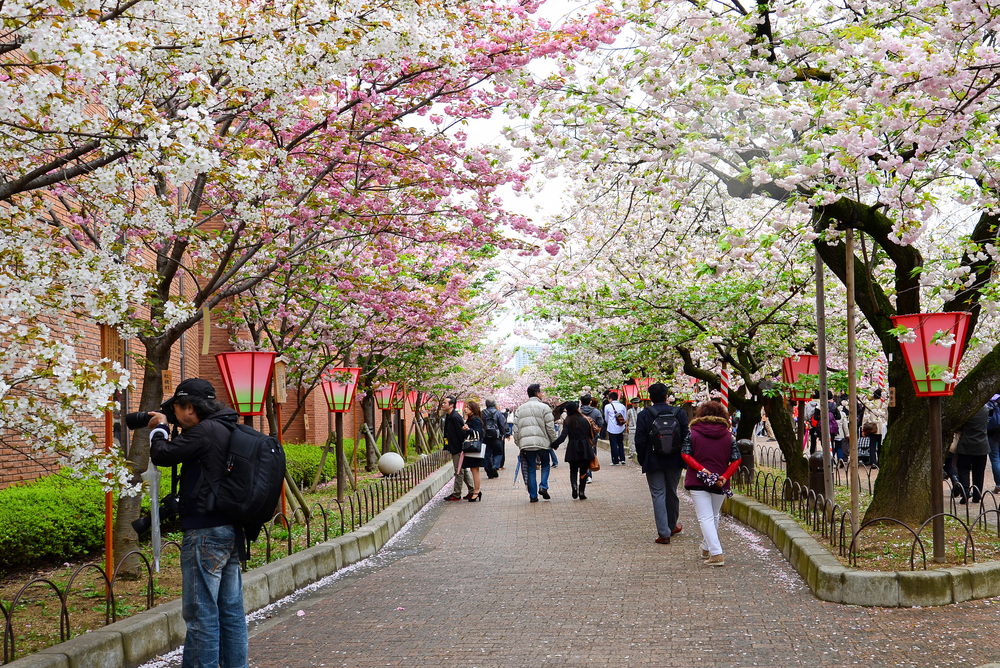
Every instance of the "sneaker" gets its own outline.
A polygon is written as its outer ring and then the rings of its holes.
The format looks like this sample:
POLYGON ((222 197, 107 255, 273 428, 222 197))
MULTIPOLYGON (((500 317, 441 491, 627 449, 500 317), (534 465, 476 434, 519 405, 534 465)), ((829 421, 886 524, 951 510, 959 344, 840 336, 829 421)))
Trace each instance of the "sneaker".
POLYGON ((701 550, 703 560, 706 560, 711 556, 709 551, 704 549, 701 550))
POLYGON ((719 567, 724 566, 724 558, 723 554, 718 554, 720 555, 711 556, 703 562, 707 565, 712 566, 719 567))
POLYGON ((539 499, 536 497, 530 497, 530 503, 535 503, 539 502, 539 499))
POLYGON ((540 495, 546 500, 550 500, 550 496, 547 489, 541 488, 538 490, 540 495))

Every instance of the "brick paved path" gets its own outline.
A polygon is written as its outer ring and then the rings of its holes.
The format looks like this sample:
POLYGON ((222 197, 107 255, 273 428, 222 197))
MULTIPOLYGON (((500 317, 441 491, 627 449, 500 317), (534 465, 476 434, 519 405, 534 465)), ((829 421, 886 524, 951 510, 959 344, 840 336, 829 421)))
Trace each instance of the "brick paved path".
POLYGON ((484 481, 482 503, 435 501, 420 521, 373 564, 348 575, 251 626, 251 665, 263 667, 340 666, 488 667, 569 666, 975 666, 1000 659, 1000 599, 929 609, 869 609, 818 602, 767 539, 729 519, 722 533, 727 566, 710 570, 700 563, 699 534, 690 503, 682 500, 683 533, 668 546, 656 545, 648 491, 637 467, 612 467, 602 451, 603 469, 583 502, 570 499, 567 465, 553 470, 552 501, 529 504, 524 488, 512 489, 513 466, 505 469, 498 480, 484 481))

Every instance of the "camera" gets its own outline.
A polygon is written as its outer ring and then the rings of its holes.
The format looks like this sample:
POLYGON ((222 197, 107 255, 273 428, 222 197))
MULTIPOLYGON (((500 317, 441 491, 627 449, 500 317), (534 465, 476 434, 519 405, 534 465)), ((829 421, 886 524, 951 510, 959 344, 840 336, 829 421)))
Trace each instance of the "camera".
MULTIPOLYGON (((161 525, 168 523, 174 518, 179 515, 180 509, 180 498, 178 494, 172 493, 160 499, 160 521, 161 525)), ((149 531, 152 527, 152 517, 150 513, 133 521, 131 524, 136 533, 140 536, 149 531)), ((146 413, 138 413, 130 415, 143 415, 146 413)))
MULTIPOLYGON (((131 430, 135 430, 147 427, 151 418, 151 413, 144 411, 139 412, 129 413, 125 415, 124 420, 126 427, 131 430)), ((167 404, 166 402, 160 406, 159 412, 165 415, 169 424, 174 425, 178 425, 172 402, 167 404)))

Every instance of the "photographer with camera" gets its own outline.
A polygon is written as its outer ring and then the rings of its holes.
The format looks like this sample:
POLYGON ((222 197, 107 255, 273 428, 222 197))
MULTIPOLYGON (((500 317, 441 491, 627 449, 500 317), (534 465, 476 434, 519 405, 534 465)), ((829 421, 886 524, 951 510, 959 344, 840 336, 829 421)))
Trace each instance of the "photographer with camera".
POLYGON ((182 588, 182 613, 187 626, 182 666, 186 668, 238 668, 247 666, 248 639, 242 593, 240 562, 243 558, 245 541, 243 528, 228 516, 215 510, 215 494, 225 474, 231 435, 237 427, 239 416, 235 411, 217 402, 215 388, 207 380, 192 378, 180 382, 172 398, 164 402, 160 412, 149 412, 151 461, 158 466, 173 466, 181 463, 179 511, 183 533, 181 553, 182 588), (172 439, 167 425, 173 423, 183 430, 172 439))

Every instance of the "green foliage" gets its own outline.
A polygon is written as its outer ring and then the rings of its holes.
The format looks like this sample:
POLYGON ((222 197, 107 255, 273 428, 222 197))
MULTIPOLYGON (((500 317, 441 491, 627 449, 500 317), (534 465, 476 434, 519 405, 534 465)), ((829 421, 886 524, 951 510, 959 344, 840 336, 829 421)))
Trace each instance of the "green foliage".
POLYGON ((77 557, 102 547, 104 538, 104 494, 99 483, 93 480, 76 480, 64 474, 56 474, 45 478, 0 490, 0 568, 10 568, 29 564, 41 559, 67 559, 77 557))
MULTIPOLYGON (((303 444, 285 444, 286 467, 293 480, 302 487, 310 487, 318 469, 322 457, 323 447, 305 443, 303 444)), ((323 480, 329 480, 336 477, 336 455, 335 450, 332 446, 323 467, 323 480)), ((354 443, 352 439, 345 439, 345 453, 349 461, 352 456, 354 443)))

